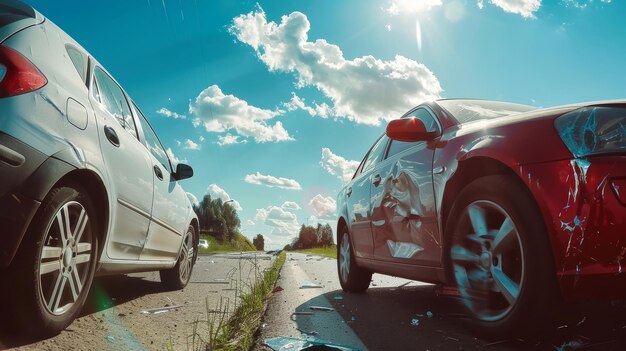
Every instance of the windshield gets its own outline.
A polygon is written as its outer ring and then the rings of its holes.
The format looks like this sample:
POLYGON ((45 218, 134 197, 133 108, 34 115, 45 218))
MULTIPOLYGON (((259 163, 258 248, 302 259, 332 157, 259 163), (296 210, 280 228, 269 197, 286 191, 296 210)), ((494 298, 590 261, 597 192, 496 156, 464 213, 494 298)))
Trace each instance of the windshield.
POLYGON ((467 100, 454 99, 450 100, 440 100, 436 102, 451 114, 461 123, 465 123, 482 119, 489 119, 512 115, 529 111, 536 109, 536 107, 512 103, 494 101, 480 100, 467 100))

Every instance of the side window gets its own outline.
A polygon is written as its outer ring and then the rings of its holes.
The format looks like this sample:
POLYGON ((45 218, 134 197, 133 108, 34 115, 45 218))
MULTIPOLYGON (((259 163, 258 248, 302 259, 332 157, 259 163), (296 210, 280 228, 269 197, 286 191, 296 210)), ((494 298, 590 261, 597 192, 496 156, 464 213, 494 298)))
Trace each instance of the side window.
MULTIPOLYGON (((403 118, 414 117, 419 119, 423 122, 425 126, 427 131, 438 131, 438 125, 435 119, 430 112, 423 108, 420 108, 403 118)), ((387 158, 392 156, 405 150, 419 143, 420 142, 405 142, 393 140, 390 143, 389 149, 387 154, 387 158)))
POLYGON ((143 132, 147 146, 152 155, 161 163, 166 170, 172 171, 168 157, 156 134, 153 130, 151 126, 148 122, 146 118, 136 105, 133 103, 134 108, 137 113, 143 132))
POLYGON ((119 86, 103 70, 98 67, 96 67, 94 71, 95 83, 94 88, 98 93, 101 102, 105 107, 131 135, 137 138, 136 126, 133 118, 131 114, 129 105, 123 92, 119 86))
POLYGON ((66 44, 66 49, 69 56, 74 66, 81 78, 83 82, 86 82, 87 64, 87 57, 75 47, 66 44))
POLYGON ((364 172, 373 167, 379 162, 381 161, 384 155, 384 152, 386 149, 388 139, 384 134, 376 143, 372 148, 364 162, 361 172, 364 172))

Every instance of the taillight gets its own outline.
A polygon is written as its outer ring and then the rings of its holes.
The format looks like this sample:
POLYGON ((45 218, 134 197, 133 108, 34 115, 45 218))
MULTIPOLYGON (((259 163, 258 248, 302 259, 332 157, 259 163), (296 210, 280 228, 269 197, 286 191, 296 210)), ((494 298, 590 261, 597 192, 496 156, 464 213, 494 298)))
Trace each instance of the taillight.
POLYGON ((27 93, 39 89, 47 84, 47 79, 30 61, 18 52, 5 46, 0 46, 0 98, 8 97, 27 93))

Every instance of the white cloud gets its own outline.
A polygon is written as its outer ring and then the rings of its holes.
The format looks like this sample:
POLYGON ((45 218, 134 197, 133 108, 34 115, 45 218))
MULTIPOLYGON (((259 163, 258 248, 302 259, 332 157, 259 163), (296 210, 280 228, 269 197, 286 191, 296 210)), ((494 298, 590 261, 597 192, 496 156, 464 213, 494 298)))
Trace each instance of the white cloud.
POLYGON ((379 125, 381 119, 391 119, 399 116, 412 107, 424 101, 438 98, 442 90, 439 81, 426 66, 408 58, 398 55, 390 60, 381 60, 369 55, 349 60, 344 57, 341 48, 322 39, 309 41, 308 35, 310 24, 307 17, 299 12, 294 12, 287 16, 283 16, 280 24, 267 21, 266 14, 260 9, 234 18, 230 31, 240 41, 251 46, 270 71, 294 72, 300 86, 314 86, 332 101, 332 110, 335 116, 341 116, 360 123, 379 125))
POLYGON ((184 142, 184 149, 191 150, 200 150, 200 145, 189 139, 186 139, 184 142))
POLYGON ((167 148, 166 152, 171 162, 173 167, 176 168, 176 165, 180 163, 186 163, 187 161, 187 159, 179 159, 173 152, 171 148, 167 148))
POLYGON ((325 103, 319 104, 315 104, 312 106, 307 105, 304 99, 292 92, 292 97, 289 102, 284 103, 281 105, 289 111, 302 110, 306 112, 311 116, 315 117, 317 116, 325 118, 335 115, 331 107, 325 103))
POLYGON ((178 119, 186 119, 186 116, 182 114, 179 114, 168 109, 163 107, 155 112, 169 118, 178 119))
POLYGON ((269 206, 266 208, 257 209, 255 220, 260 221, 267 225, 275 228, 275 233, 279 235, 293 235, 297 234, 299 227, 297 220, 297 216, 293 213, 286 211, 279 207, 275 206, 269 206))
POLYGON ((328 148, 322 148, 322 155, 320 163, 321 166, 332 175, 336 176, 345 183, 349 182, 352 178, 355 172, 359 165, 359 161, 349 160, 335 154, 328 148))
POLYGON ((233 135, 229 133, 225 134, 227 135, 222 136, 222 135, 218 136, 218 139, 217 144, 220 146, 230 145, 241 144, 246 144, 247 140, 245 139, 239 140, 240 136, 233 135))
MULTIPOLYGON (((490 3, 500 8, 506 12, 520 15, 525 18, 534 18, 534 13, 540 8, 542 0, 489 0, 490 3)), ((484 6, 484 0, 477 0, 477 5, 481 10, 484 6)))
POLYGON ((255 222, 252 220, 248 219, 246 223, 248 224, 246 225, 255 225, 255 222))
POLYGON ((242 211, 243 209, 238 201, 235 200, 231 198, 229 194, 223 189, 217 185, 215 184, 210 184, 207 189, 209 194, 214 198, 217 198, 222 199, 223 203, 230 200, 234 200, 228 204, 232 205, 237 211, 242 211))
POLYGON ((316 194, 308 203, 316 217, 326 217, 335 214, 336 210, 336 203, 335 199, 329 196, 326 197, 320 194, 316 194))
POLYGON ((294 140, 284 128, 280 121, 270 124, 270 120, 279 115, 283 111, 275 111, 261 108, 250 105, 245 101, 233 95, 225 95, 218 85, 212 85, 204 90, 190 103, 189 111, 196 116, 193 121, 193 125, 197 127, 201 125, 209 132, 223 132, 233 130, 242 137, 251 137, 258 143, 294 140))
POLYGON ((269 175, 262 175, 259 171, 253 174, 246 175, 245 180, 247 183, 259 185, 264 185, 268 187, 276 187, 284 189, 301 190, 300 184, 295 180, 287 178, 281 177, 276 177, 269 175))
POLYGON ((441 0, 391 0, 386 8, 384 8, 385 12, 391 15, 410 14, 418 13, 428 11, 434 7, 441 6, 442 4, 441 0))
POLYGON ((199 139, 200 142, 204 142, 205 139, 204 136, 200 136, 199 139))
MULTIPOLYGON (((563 4, 567 7, 572 7, 578 9, 584 9, 593 4, 594 0, 561 0, 563 4)), ((611 4, 613 0, 599 0, 600 3, 605 4, 611 4)))
POLYGON ((302 208, 295 202, 291 201, 290 201, 285 201, 281 206, 281 208, 288 210, 298 210, 302 208))
POLYGON ((385 25, 385 28, 388 30, 386 31, 391 31, 392 30, 392 26, 390 24, 386 24, 388 25, 385 25))

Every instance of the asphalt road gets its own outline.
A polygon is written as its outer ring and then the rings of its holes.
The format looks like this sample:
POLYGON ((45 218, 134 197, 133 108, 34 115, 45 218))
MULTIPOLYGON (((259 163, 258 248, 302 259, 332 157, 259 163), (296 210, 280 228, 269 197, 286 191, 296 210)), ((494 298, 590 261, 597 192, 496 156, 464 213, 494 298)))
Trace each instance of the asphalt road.
POLYGON ((271 266, 274 257, 261 253, 207 255, 199 257, 193 271, 191 281, 185 289, 180 291, 165 291, 160 283, 158 272, 96 278, 86 305, 79 318, 66 330, 57 336, 47 340, 33 340, 17 339, 7 331, 6 324, 9 323, 0 312, 0 349, 16 348, 23 350, 164 350, 169 342, 176 350, 187 350, 196 324, 198 335, 207 338, 207 310, 216 311, 233 310, 238 299, 238 291, 244 290, 253 281, 255 273, 271 266), (159 314, 144 314, 144 310, 164 307, 175 307, 159 314))
POLYGON ((369 290, 363 294, 348 294, 343 292, 339 285, 336 270, 336 260, 301 254, 289 253, 278 284, 283 290, 272 295, 255 350, 270 350, 262 344, 265 339, 277 337, 316 338, 361 349, 378 350, 593 350, 626 350, 626 309, 623 303, 597 305, 573 306, 562 327, 540 340, 480 340, 464 328, 465 315, 447 288, 375 274, 369 290), (300 285, 305 279, 323 287, 319 288, 300 289, 300 285), (310 306, 329 307, 335 311, 313 311, 310 306), (302 314, 293 315, 294 312, 306 312, 302 314), (428 317, 430 311, 432 318, 428 317))

